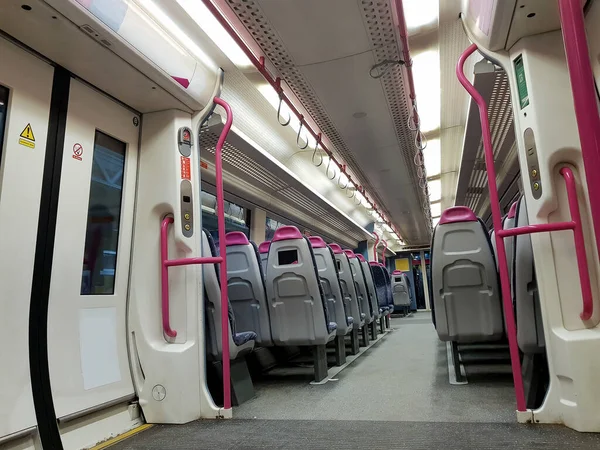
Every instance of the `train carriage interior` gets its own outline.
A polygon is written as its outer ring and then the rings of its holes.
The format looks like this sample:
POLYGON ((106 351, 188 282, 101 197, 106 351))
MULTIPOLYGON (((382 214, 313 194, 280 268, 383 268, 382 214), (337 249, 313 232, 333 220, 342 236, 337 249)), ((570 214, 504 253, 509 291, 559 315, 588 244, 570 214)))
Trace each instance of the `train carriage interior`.
POLYGON ((600 0, 1 0, 0 5, 0 340, 0 450, 132 449, 331 449, 335 448, 600 449, 600 217, 600 0))

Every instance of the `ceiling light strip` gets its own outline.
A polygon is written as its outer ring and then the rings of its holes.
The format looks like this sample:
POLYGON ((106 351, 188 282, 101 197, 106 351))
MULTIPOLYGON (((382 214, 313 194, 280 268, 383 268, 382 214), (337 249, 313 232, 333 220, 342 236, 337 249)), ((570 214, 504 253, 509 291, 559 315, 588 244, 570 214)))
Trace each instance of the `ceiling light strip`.
MULTIPOLYGON (((345 172, 346 166, 337 160, 333 154, 322 142, 320 138, 321 134, 313 130, 309 123, 304 119, 304 115, 299 111, 290 99, 285 93, 281 85, 281 78, 272 76, 266 67, 264 56, 257 57, 219 8, 214 4, 212 0, 201 0, 231 37, 240 47, 256 68, 270 85, 274 88, 282 100, 298 118, 301 126, 303 125, 320 145, 330 159, 337 165, 340 170, 354 187, 361 192, 369 206, 376 211, 380 211, 373 202, 369 200, 363 188, 355 183, 349 174, 345 172)), ((409 66, 409 78, 411 97, 413 103, 416 107, 416 99, 412 71, 409 66)), ((391 227, 394 232, 399 235, 393 224, 383 216, 381 216, 384 222, 391 227)), ((402 20, 405 36, 406 34, 406 24, 402 13, 402 20)), ((410 61, 406 42, 405 48, 408 61, 410 61)), ((400 4, 400 10, 402 5, 401 0, 397 0, 400 4)))

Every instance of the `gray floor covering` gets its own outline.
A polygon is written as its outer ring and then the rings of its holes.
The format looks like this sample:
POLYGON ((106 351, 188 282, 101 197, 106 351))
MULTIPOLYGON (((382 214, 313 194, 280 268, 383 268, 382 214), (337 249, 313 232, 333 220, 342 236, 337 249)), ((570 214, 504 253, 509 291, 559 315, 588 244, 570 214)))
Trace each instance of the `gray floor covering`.
POLYGON ((588 450, 600 448, 600 436, 593 434, 581 434, 560 426, 530 426, 501 423, 475 423, 471 424, 444 422, 314 421, 282 420, 234 420, 225 421, 202 421, 180 426, 155 426, 133 438, 111 447, 110 450, 156 450, 169 449, 173 450, 194 449, 212 450, 257 449, 313 450, 324 449, 383 449, 508 450, 534 449, 555 450, 588 450))
POLYGON ((234 409, 234 419, 230 421, 202 421, 180 426, 157 426, 110 449, 261 449, 382 448, 507 449, 554 448, 585 449, 600 448, 600 436, 576 433, 564 427, 523 426, 515 423, 514 395, 510 373, 474 373, 467 386, 449 386, 446 346, 438 340, 428 314, 420 313, 406 318, 392 319, 393 331, 329 382, 323 385, 309 385, 311 370, 293 372, 288 376, 271 376, 256 384, 256 398, 234 409))

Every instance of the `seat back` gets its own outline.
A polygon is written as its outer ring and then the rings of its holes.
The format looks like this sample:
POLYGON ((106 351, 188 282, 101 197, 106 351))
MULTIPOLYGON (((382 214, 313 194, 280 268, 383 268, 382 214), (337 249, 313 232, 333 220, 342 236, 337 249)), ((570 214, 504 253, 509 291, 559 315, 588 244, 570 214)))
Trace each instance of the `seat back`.
POLYGON ((436 329, 441 340, 465 343, 497 340, 502 337, 504 328, 497 273, 489 237, 484 225, 469 208, 460 206, 447 209, 443 214, 434 232, 432 246, 432 279, 435 308, 436 329))
POLYGON ((308 239, 303 236, 295 226, 283 226, 276 231, 269 249, 266 282, 273 341, 277 345, 325 345, 334 335, 336 324, 329 321, 326 303, 317 270, 313 250, 308 239))
POLYGON ((373 320, 373 315, 371 311, 370 302, 365 279, 360 262, 356 255, 352 250, 344 250, 349 259, 351 271, 353 276, 355 286, 357 293, 359 305, 362 313, 364 314, 366 323, 371 323, 373 320))
POLYGON ((378 262, 372 261, 369 263, 373 275, 373 279, 378 299, 379 307, 387 311, 390 310, 388 303, 388 294, 386 284, 386 278, 384 272, 383 267, 380 266, 378 262))
POLYGON ((353 324, 355 328, 359 328, 365 323, 365 318, 361 310, 351 269, 349 260, 346 254, 338 244, 333 243, 329 245, 334 254, 337 263, 341 286, 343 294, 350 306, 350 316, 353 317, 353 324))
POLYGON ((357 258, 359 259, 360 263, 366 283, 366 287, 368 294, 370 303, 370 307, 372 314, 375 319, 379 319, 381 315, 380 310, 377 294, 374 283, 373 276, 370 265, 361 254, 356 254, 357 258))
MULTIPOLYGON (((310 236, 309 240, 312 246, 315 258, 318 273, 323 287, 323 291, 327 302, 327 308, 330 315, 330 320, 337 324, 336 334, 340 335, 345 335, 351 327, 351 321, 349 321, 349 315, 347 312, 337 267, 337 263, 333 252, 327 245, 323 239, 317 236, 310 236)), ((348 300, 348 311, 350 311, 349 298, 348 300)))
MULTIPOLYGON (((545 341, 538 288, 537 284, 531 239, 529 234, 515 236, 513 260, 511 265, 513 269, 512 289, 516 312, 517 330, 517 339, 519 347, 524 354, 536 354, 545 352, 545 341)), ((525 226, 529 224, 524 196, 517 204, 515 226, 525 226)))
MULTIPOLYGON (((213 359, 222 359, 221 307, 221 290, 219 276, 219 267, 215 264, 204 264, 201 266, 203 273, 206 341, 207 353, 213 359)), ((252 350, 256 338, 256 334, 250 330, 237 331, 235 317, 229 301, 228 302, 230 359, 235 359, 252 350)), ((218 256, 214 242, 212 237, 208 231, 203 229, 202 236, 202 256, 218 256)))
POLYGON ((266 276, 268 255, 270 247, 271 241, 264 241, 259 245, 259 249, 260 259, 262 267, 263 272, 263 276, 266 276))
POLYGON ((263 346, 273 346, 270 327, 270 322, 263 271, 257 246, 248 240, 244 233, 237 231, 226 234, 227 256, 228 294, 233 310, 237 326, 241 329, 255 332, 257 336, 256 342, 263 346))
POLYGON ((394 311, 395 307, 393 299, 393 293, 391 283, 391 277, 389 272, 387 268, 381 263, 378 264, 382 268, 383 272, 386 282, 385 286, 386 290, 386 295, 388 307, 390 308, 392 312, 394 311))
POLYGON ((411 302, 408 284, 408 280, 406 274, 396 269, 392 274, 392 289, 394 305, 401 307, 405 307, 410 306, 411 302))

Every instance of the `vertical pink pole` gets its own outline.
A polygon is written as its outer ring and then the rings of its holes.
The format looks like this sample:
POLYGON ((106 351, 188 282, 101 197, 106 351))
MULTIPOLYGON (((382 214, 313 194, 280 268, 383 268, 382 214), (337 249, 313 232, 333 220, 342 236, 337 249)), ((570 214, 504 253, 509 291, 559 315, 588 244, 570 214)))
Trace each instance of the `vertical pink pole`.
MULTIPOLYGON (((490 197, 490 205, 492 213, 494 230, 502 230, 502 218, 496 181, 496 176, 487 105, 480 94, 464 75, 463 68, 466 59, 477 50, 477 46, 473 43, 460 56, 456 69, 456 73, 460 82, 478 105, 484 146, 486 167, 490 197)), ((517 407, 517 411, 526 411, 526 406, 519 352, 516 335, 516 327, 512 301, 506 252, 501 234, 497 232, 495 235, 500 275, 502 298, 503 302, 511 361, 517 407)))
POLYGON ((229 333, 229 311, 226 254, 226 248, 224 210, 223 175, 222 162, 222 149, 229 131, 232 125, 233 118, 232 111, 228 103, 218 97, 214 97, 214 103, 224 108, 226 112, 226 122, 216 145, 215 154, 216 191, 218 216, 219 252, 222 259, 220 266, 221 308, 221 325, 222 349, 223 359, 222 363, 223 375, 223 387, 224 409, 231 409, 230 360, 229 333))
POLYGON ((559 10, 567 64, 570 78, 581 148, 582 157, 584 165, 597 248, 600 256, 600 179, 597 175, 600 168, 600 117, 598 112, 597 97, 587 41, 583 12, 580 0, 559 0, 559 10))

